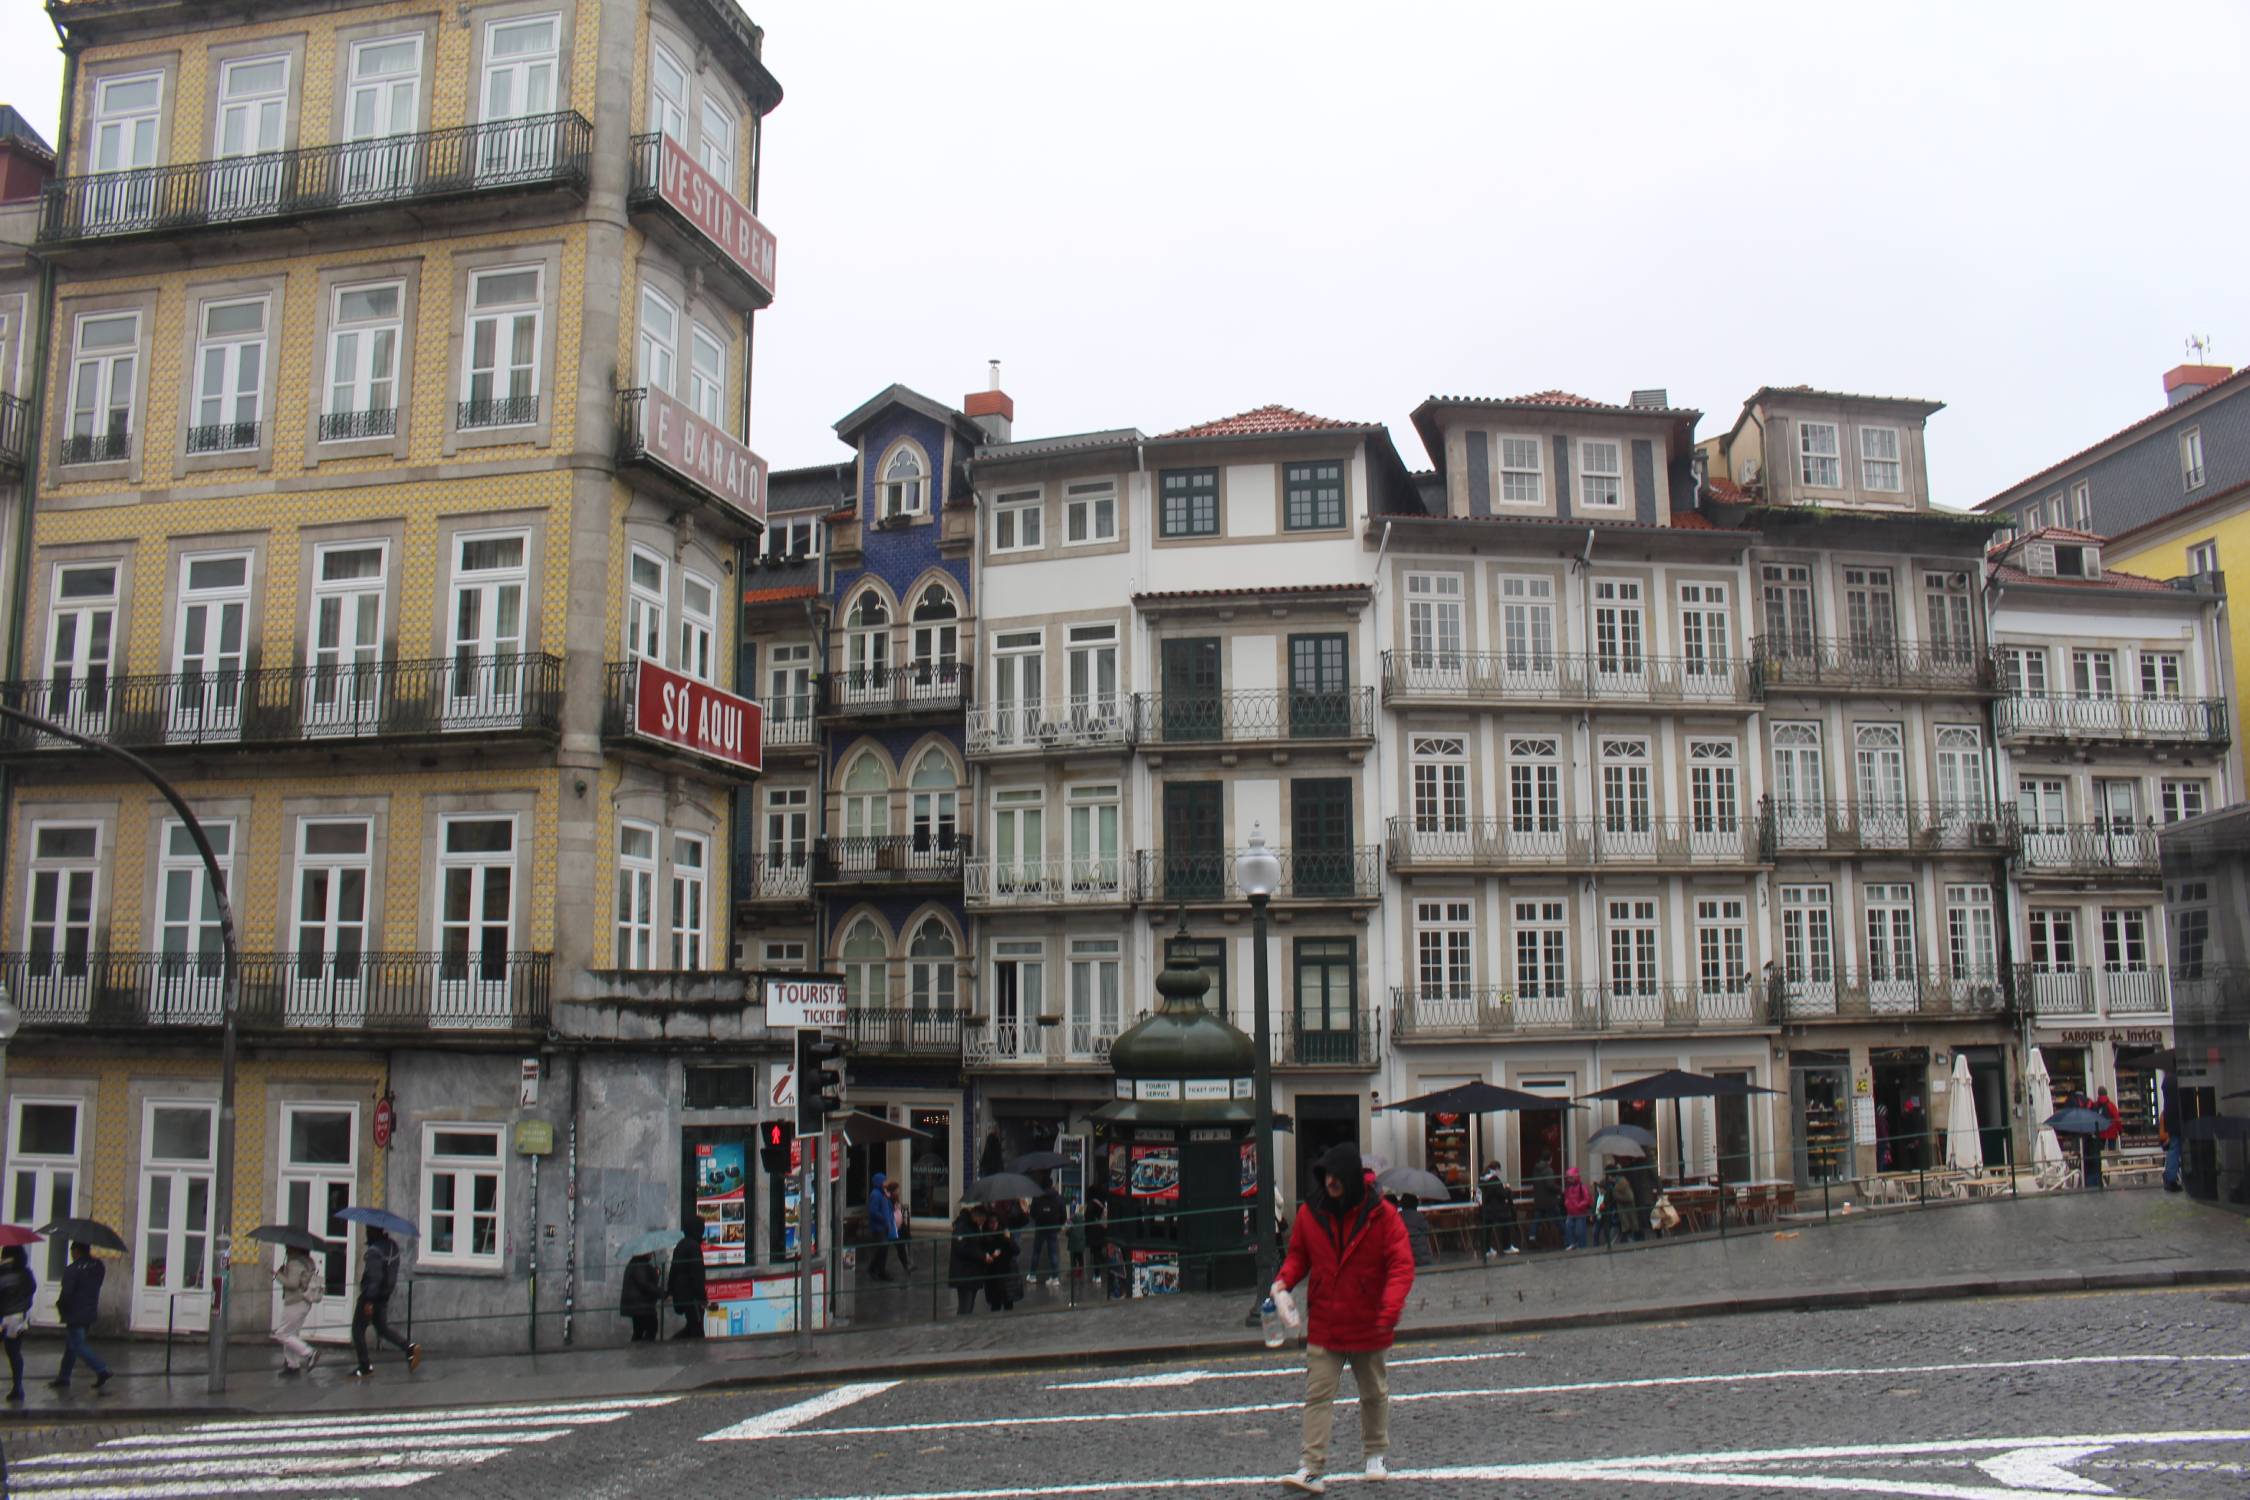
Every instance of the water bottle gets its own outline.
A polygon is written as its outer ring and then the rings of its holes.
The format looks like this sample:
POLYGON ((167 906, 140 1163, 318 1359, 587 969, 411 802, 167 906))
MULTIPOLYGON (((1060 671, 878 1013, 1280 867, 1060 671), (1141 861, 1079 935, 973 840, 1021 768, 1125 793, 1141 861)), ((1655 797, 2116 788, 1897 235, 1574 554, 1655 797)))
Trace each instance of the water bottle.
POLYGON ((1260 1314, 1264 1343, 1268 1348, 1279 1348, 1284 1345, 1286 1337, 1286 1325, 1274 1298, 1270 1295, 1261 1303, 1260 1314))

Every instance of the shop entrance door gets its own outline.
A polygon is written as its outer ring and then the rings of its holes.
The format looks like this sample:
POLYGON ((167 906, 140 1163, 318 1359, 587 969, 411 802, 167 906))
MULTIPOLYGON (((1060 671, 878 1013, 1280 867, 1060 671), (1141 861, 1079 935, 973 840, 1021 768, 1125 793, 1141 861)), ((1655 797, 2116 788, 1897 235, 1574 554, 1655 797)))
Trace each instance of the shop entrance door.
MULTIPOLYGON (((355 1199, 357 1106, 348 1104, 330 1107, 284 1105, 282 1131, 284 1158, 277 1193, 277 1216, 280 1223, 316 1234, 329 1243, 327 1251, 314 1254, 314 1266, 322 1280, 323 1300, 312 1306, 302 1327, 305 1338, 340 1339, 348 1332, 357 1277, 356 1255, 349 1225, 335 1216, 355 1199)), ((277 1327, 284 1310, 278 1282, 272 1293, 271 1319, 277 1327)))
POLYGON ((1839 1181, 1853 1173, 1848 1054, 1828 1052, 1792 1053, 1790 1057, 1792 1109, 1798 1123, 1794 1148, 1795 1181, 1801 1187, 1839 1181))
POLYGON ((1969 1064, 1971 1097, 1977 1111, 1980 1139, 1987 1168, 1995 1168, 2013 1161, 2013 1134, 2009 1126, 2011 1116, 2005 1066, 1998 1048, 1964 1048, 1962 1052, 1969 1064))
MULTIPOLYGON (((1313 1189, 1313 1165, 1333 1146, 1359 1140, 1359 1106, 1357 1096, 1299 1095, 1294 1102, 1296 1146, 1297 1151, 1295 1189, 1299 1201, 1308 1201, 1313 1189)), ((1285 1212, 1285 1219, 1293 1222, 1294 1214, 1285 1212)))
POLYGON ((1928 1053, 1921 1048, 1874 1052, 1871 1057, 1876 1118, 1877 1171, 1917 1171, 1929 1167, 1935 1159, 1929 1127, 1931 1117, 1928 1105, 1928 1053))

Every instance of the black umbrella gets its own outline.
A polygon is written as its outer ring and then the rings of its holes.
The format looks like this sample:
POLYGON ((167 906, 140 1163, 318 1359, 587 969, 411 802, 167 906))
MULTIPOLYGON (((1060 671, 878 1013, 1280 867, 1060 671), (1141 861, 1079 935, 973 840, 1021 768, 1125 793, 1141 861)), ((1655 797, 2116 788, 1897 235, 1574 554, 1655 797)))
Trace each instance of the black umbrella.
POLYGON ((299 1248, 315 1253, 325 1252, 332 1248, 329 1242, 306 1230, 288 1225, 268 1224, 259 1226, 248 1233, 248 1238, 294 1248, 299 1248))
POLYGON ((1477 1114, 1507 1111, 1572 1108, 1567 1101, 1476 1081, 1385 1105, 1384 1109, 1423 1114, 1477 1114))
POLYGON ((1008 1172, 1023 1174, 1057 1169, 1069 1165, 1071 1159, 1055 1151, 1034 1151, 1018 1157, 1007 1163, 1008 1172))
POLYGON ((1003 1172, 982 1176, 963 1196, 963 1201, 970 1203, 992 1203, 1040 1197, 1041 1190, 1027 1177, 1013 1172, 1003 1172))
POLYGON ((101 1222, 89 1219, 66 1217, 54 1221, 40 1228, 38 1232, 48 1239, 62 1239, 72 1243, 85 1243, 96 1249, 126 1252, 129 1248, 118 1232, 101 1222))
POLYGON ((2083 1107, 2065 1107, 2041 1123, 2061 1134, 2097 1135, 2108 1128, 2109 1120, 2105 1112, 2083 1107))
POLYGON ((1677 1069, 1667 1070, 1581 1096, 1581 1099, 1632 1102, 1672 1101, 1674 1105, 1675 1137, 1680 1153, 1678 1165, 1680 1178, 1686 1177, 1685 1142, 1678 1102, 1686 1098, 1747 1097, 1754 1094, 1776 1094, 1780 1091, 1753 1084, 1742 1078, 1709 1076, 1677 1069))
POLYGON ((2197 1117, 2186 1124, 2186 1135, 2192 1139, 2225 1140, 2250 1140, 2250 1117, 2222 1115, 2197 1117))

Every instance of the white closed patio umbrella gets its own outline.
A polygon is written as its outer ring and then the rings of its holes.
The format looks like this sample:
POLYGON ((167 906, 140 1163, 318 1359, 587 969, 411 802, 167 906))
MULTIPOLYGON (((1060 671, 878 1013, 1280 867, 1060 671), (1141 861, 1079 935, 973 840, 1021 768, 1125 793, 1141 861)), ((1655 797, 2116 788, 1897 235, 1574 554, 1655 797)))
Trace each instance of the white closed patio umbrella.
POLYGON ((1956 1052, 1952 1072, 1946 1134, 1946 1157, 1948 1166, 1958 1170, 1981 1171, 1985 1164, 1980 1125, 1967 1058, 1956 1052))
MULTIPOLYGON (((2028 1051, 2024 1084, 2033 1112, 2034 1121, 2044 1120, 2051 1111, 2052 1091, 2051 1079, 2040 1048, 2034 1047, 2028 1051)), ((2041 1124, 2036 1127, 2034 1138, 2033 1163, 2035 1170, 2043 1176, 2050 1167, 2060 1170, 2064 1165, 2065 1159, 2054 1129, 2041 1124)))

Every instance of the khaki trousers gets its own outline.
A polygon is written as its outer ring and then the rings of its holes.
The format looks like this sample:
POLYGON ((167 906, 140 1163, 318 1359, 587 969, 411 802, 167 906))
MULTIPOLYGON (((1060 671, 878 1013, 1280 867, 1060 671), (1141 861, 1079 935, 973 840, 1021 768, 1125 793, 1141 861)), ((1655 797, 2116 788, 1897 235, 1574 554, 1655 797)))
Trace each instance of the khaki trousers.
POLYGON ((1324 1474, 1333 1418, 1332 1408, 1345 1364, 1350 1364, 1359 1393, 1363 1451, 1368 1457, 1388 1452, 1387 1350, 1344 1352, 1307 1344, 1308 1381, 1303 1422, 1302 1465, 1312 1475, 1324 1474))
POLYGON ((311 1309, 309 1302, 290 1302, 284 1299, 282 1319, 273 1336, 283 1349, 285 1368, 296 1368, 310 1363, 314 1350, 300 1335, 311 1309))

